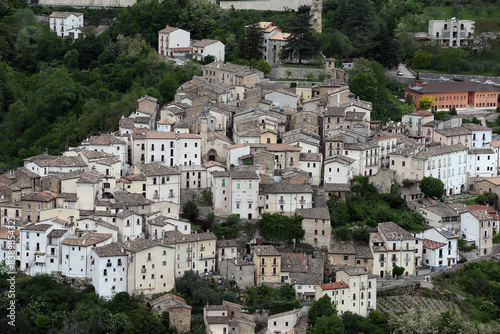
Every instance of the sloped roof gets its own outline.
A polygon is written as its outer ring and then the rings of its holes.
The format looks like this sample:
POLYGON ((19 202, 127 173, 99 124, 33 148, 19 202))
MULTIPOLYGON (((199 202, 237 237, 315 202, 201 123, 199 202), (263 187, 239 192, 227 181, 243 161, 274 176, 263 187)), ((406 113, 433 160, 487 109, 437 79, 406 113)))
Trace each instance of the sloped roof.
POLYGON ((344 288, 349 288, 349 287, 346 283, 342 282, 332 282, 334 283, 330 283, 322 284, 321 287, 322 290, 334 290, 344 288))
POLYGON ((417 92, 422 94, 437 93, 450 93, 471 92, 494 91, 498 91, 498 89, 490 85, 479 83, 467 81, 461 82, 440 82, 428 83, 423 85, 415 86, 404 89, 407 90, 417 92))
POLYGON ((428 248, 434 250, 447 245, 444 243, 428 239, 424 239, 423 242, 423 246, 424 248, 428 248))

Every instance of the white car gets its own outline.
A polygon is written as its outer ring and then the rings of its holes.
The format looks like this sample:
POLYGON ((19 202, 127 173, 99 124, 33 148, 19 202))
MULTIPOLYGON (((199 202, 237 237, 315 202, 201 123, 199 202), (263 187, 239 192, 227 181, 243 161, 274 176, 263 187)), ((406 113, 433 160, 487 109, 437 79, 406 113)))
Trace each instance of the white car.
POLYGON ((443 82, 450 82, 451 80, 451 79, 444 77, 440 77, 440 79, 439 80, 443 82))
POLYGON ((484 84, 491 85, 496 85, 496 83, 490 80, 486 80, 484 83, 484 84))
POLYGON ((481 83, 479 80, 475 79, 471 79, 470 81, 472 82, 481 83))

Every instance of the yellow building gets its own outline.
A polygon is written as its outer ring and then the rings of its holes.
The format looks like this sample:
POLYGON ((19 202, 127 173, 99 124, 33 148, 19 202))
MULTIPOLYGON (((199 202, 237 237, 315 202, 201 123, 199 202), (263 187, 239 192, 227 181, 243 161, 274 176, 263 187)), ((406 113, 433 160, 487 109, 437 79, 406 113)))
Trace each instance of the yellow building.
POLYGON ((393 222, 385 222, 378 225, 378 232, 374 232, 370 233, 370 245, 373 255, 373 274, 379 277, 393 276, 393 266, 405 267, 404 276, 413 276, 415 269, 415 255, 416 239, 407 231, 403 229, 393 222))
POLYGON ((281 254, 276 250, 274 246, 266 245, 253 246, 253 259, 255 267, 255 284, 258 286, 265 282, 268 283, 278 283, 281 272, 281 254))

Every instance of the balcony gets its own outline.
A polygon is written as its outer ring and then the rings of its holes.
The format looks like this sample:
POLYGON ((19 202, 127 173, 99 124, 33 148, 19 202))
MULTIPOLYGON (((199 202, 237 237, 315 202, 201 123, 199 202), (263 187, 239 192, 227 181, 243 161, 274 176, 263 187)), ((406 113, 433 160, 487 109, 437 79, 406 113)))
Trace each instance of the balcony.
POLYGON ((301 199, 298 201, 302 204, 304 204, 306 202, 305 199, 301 199))
POLYGON ((187 254, 188 253, 192 252, 192 248, 190 247, 189 246, 186 250, 187 254))
POLYGON ((241 199, 240 198, 236 198, 235 201, 236 203, 240 203, 241 201, 241 199))
POLYGON ((253 198, 248 198, 248 202, 247 200, 248 203, 253 203, 253 198))
POLYGON ((205 247, 203 245, 200 249, 200 251, 205 251, 205 247))
POLYGON ((399 259, 395 256, 394 255, 391 259, 391 261, 396 261, 399 259))
POLYGON ((284 199, 280 199, 279 202, 280 204, 284 204, 285 203, 284 199))

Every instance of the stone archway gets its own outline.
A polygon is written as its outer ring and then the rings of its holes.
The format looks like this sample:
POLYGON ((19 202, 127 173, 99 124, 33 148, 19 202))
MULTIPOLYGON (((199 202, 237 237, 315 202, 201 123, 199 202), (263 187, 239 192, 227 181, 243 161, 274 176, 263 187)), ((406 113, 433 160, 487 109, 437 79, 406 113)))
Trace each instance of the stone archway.
POLYGON ((212 148, 213 149, 210 149, 207 153, 207 161, 217 161, 218 155, 216 150, 212 148))

